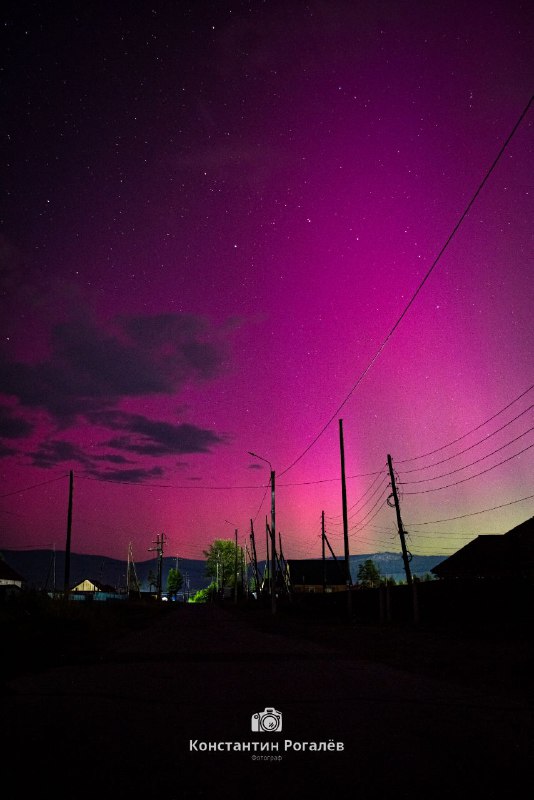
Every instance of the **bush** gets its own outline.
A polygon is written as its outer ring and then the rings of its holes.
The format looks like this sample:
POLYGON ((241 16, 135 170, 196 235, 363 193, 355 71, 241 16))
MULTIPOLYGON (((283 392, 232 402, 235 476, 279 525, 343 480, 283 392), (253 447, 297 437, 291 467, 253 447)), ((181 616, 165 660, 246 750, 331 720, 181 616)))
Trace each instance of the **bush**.
POLYGON ((204 603, 209 602, 215 597, 216 593, 216 586, 212 583, 207 587, 196 592, 194 596, 189 599, 189 603, 204 603))

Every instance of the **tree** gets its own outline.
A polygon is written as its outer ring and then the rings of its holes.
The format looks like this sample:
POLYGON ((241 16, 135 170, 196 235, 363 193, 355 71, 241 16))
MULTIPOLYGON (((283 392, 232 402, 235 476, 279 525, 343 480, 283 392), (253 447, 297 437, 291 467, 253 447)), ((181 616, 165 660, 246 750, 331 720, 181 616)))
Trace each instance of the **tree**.
MULTIPOLYGON (((208 550, 203 551, 206 558, 206 575, 214 579, 218 589, 222 590, 226 587, 233 587, 236 558, 236 546, 233 540, 217 539, 213 541, 208 550)), ((243 557, 242 548, 237 546, 237 558, 238 570, 242 563, 243 557)))
POLYGON ((381 580, 381 574, 379 568, 372 559, 368 559, 359 565, 357 577, 360 584, 366 588, 372 588, 379 585, 381 580))
POLYGON ((167 582, 167 590, 168 594, 176 599, 176 596, 183 584, 183 578, 181 572, 177 569, 171 568, 168 575, 167 582))

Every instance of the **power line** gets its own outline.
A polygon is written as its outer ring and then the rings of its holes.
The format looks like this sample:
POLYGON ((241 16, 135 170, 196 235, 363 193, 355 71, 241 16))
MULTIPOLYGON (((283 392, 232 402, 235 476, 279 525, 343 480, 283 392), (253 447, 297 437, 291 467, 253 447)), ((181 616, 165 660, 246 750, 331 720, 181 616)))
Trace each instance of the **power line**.
MULTIPOLYGON (((358 509, 349 517, 349 521, 351 521, 359 514, 360 514, 363 509, 369 503, 370 503, 373 498, 382 487, 387 480, 387 476, 384 476, 384 480, 380 483, 376 489, 359 509, 358 509)), ((381 493, 380 497, 382 497, 384 492, 381 493)))
POLYGON ((534 425, 521 434, 489 453, 463 466, 442 474, 432 477, 409 481, 401 481, 399 485, 409 485, 436 480, 457 473, 486 459, 517 441, 529 433, 534 429, 534 425))
POLYGON ((250 490, 255 489, 261 489, 265 488, 265 484, 257 485, 226 486, 220 485, 210 485, 200 484, 182 485, 164 484, 148 483, 137 481, 118 480, 102 477, 93 477, 85 475, 76 475, 81 479, 98 482, 122 485, 133 485, 142 488, 161 488, 185 490, 190 489, 219 490, 246 489, 250 490))
POLYGON ((255 522, 260 512, 266 497, 270 484, 267 485, 267 486, 259 507, 254 518, 253 519, 253 523, 255 522))
MULTIPOLYGON (((468 447, 465 448, 452 455, 426 466, 422 467, 413 468, 409 470, 404 470, 402 474, 407 474, 419 471, 427 470, 453 459, 485 442, 490 438, 503 430, 522 416, 532 409, 534 406, 533 404, 511 420, 506 423, 502 426, 478 441, 468 447)), ((397 462, 401 464, 406 462, 397 462)))
MULTIPOLYGON (((446 536, 448 540, 457 540, 455 539, 465 540, 466 538, 473 539, 473 533, 456 534, 458 533, 452 535, 445 532, 441 532, 434 534, 424 534, 417 531, 411 531, 410 533, 418 539, 423 539, 434 540, 442 536, 446 536)), ((500 533, 479 533, 476 535, 503 535, 500 533)))
MULTIPOLYGON (((360 508, 354 511, 354 513, 347 520, 351 521, 359 514, 360 514, 365 507, 373 498, 382 487, 384 483, 388 478, 384 475, 383 480, 378 486, 375 490, 360 508)), ((343 524, 341 522, 334 522, 331 518, 328 522, 329 525, 337 527, 343 524)), ((363 495, 361 499, 359 500, 363 499, 363 495)), ((351 507, 354 508, 355 506, 351 507)))
MULTIPOLYGON (((376 476, 367 489, 360 497, 348 510, 349 512, 353 510, 363 499, 373 487, 381 475, 385 475, 383 471, 379 471, 381 472, 376 473, 376 476)), ((337 515, 325 516, 325 519, 331 521, 342 516, 342 514, 335 514, 337 515)), ((343 524, 341 523, 331 523, 334 524, 343 524)))
MULTIPOLYGON (((243 490, 264 489, 266 484, 246 485, 226 485, 204 484, 193 483, 189 485, 159 484, 136 481, 118 480, 104 477, 96 477, 77 474, 77 477, 85 480, 122 485, 129 485, 138 486, 142 488, 160 488, 184 490, 222 490, 226 491, 233 490, 243 490)), ((301 482, 283 483, 277 484, 277 488, 283 488, 294 487, 340 481, 339 477, 334 478, 323 479, 301 482)), ((346 476, 347 479, 354 479, 381 474, 382 470, 374 472, 346 476)))
MULTIPOLYGON (((394 542, 394 536, 390 541, 376 540, 370 539, 363 537, 358 537, 357 543, 364 543, 369 544, 374 546, 379 545, 389 548, 394 542)), ((353 541, 356 543, 356 540, 353 541)))
MULTIPOLYGON (((298 482, 278 484, 278 486, 288 487, 308 485, 313 485, 321 483, 341 481, 341 477, 335 477, 337 478, 321 479, 312 481, 298 482)), ((372 472, 346 476, 346 479, 353 479, 378 475, 382 474, 382 470, 372 472)))
POLYGON ((23 488, 16 491, 1 495, 0 494, 0 499, 7 497, 13 496, 20 493, 36 488, 50 484, 57 481, 62 480, 68 476, 68 474, 65 474, 55 478, 49 480, 23 488))
POLYGON ((526 115, 534 99, 533 95, 523 110, 514 126, 472 197, 429 269, 397 320, 364 370, 360 375, 342 402, 319 432, 310 443, 292 463, 279 474, 282 476, 295 466, 316 443, 340 412, 377 360, 410 308, 437 265, 439 261, 475 202, 518 128, 526 115))
MULTIPOLYGON (((372 541, 388 546, 396 539, 397 534, 392 533, 389 537, 385 539, 381 538, 376 538, 372 541)), ((367 534, 372 534, 372 530, 368 530, 368 526, 364 525, 361 529, 355 531, 351 534, 351 537, 363 532, 367 530, 367 534)), ((333 537, 335 539, 336 536, 341 536, 340 532, 332 532, 326 531, 329 537, 333 537)), ((362 537, 358 536, 358 541, 366 541, 366 539, 362 537)))
MULTIPOLYGON (((530 391, 534 388, 534 385, 532 385, 504 407, 483 422, 478 425, 461 436, 442 446, 426 453, 413 457, 401 460, 396 459, 396 464, 401 464, 427 457, 441 451, 454 444, 460 441, 481 428, 501 414, 513 405, 530 391)), ((520 416, 533 407, 531 405, 528 409, 517 416, 520 416)), ((517 417, 510 421, 512 422, 519 417, 517 417)), ((435 462, 439 464, 443 462, 435 462)))
POLYGON ((412 495, 433 492, 452 487, 480 476, 506 463, 525 452, 534 446, 534 442, 522 450, 506 459, 478 473, 450 484, 438 487, 422 490, 411 492, 405 492, 406 495, 412 495))
POLYGON ((381 502, 384 495, 390 486, 388 484, 376 502, 367 513, 360 521, 355 523, 350 529, 354 534, 362 530, 378 515, 385 505, 381 504, 375 513, 368 521, 365 525, 363 523, 371 513, 381 502))
POLYGON ((450 518, 445 518, 445 519, 413 523, 408 523, 408 527, 417 527, 427 525, 439 524, 439 523, 457 520, 481 514, 526 501, 534 498, 534 495, 530 495, 519 499, 481 510, 450 518))

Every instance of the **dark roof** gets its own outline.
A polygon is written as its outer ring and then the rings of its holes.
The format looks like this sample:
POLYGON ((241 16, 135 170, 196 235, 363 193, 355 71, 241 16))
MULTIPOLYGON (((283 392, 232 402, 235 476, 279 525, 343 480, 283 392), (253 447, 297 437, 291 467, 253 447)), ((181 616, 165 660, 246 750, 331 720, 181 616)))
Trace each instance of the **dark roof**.
POLYGON ((431 572, 441 578, 514 577, 530 577, 534 575, 534 516, 504 534, 498 535, 480 535, 451 556, 432 568, 431 572))
POLYGON ((518 540, 520 538, 528 539, 534 536, 534 516, 516 526, 505 534, 505 536, 514 538, 514 540, 518 540))
MULTIPOLYGON (((323 563, 322 559, 305 559, 303 560, 287 560, 289 572, 290 580, 293 585, 322 585, 323 581, 323 563)), ((346 585, 345 577, 346 573, 344 561, 337 561, 328 559, 324 563, 327 585, 346 585)))
POLYGON ((26 580, 22 576, 1 558, 0 559, 0 579, 5 580, 22 581, 26 580))

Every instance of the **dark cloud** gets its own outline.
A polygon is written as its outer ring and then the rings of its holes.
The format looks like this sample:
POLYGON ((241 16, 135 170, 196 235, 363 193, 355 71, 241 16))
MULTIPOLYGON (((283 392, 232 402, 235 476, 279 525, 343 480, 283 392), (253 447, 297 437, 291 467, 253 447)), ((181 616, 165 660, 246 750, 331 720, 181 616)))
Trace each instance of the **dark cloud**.
POLYGON ((6 446, 2 443, 0 441, 0 457, 5 457, 13 455, 17 454, 16 453, 16 452, 13 448, 6 446))
POLYGON ((123 470, 111 470, 102 472, 94 471, 89 471, 93 476, 103 480, 133 483, 141 483, 146 480, 156 477, 161 477, 164 473, 163 469, 159 467, 154 467, 147 469, 139 468, 135 468, 123 470))
POLYGON ((151 359, 156 357, 164 373, 168 373, 172 376, 211 378, 219 373, 224 357, 224 350, 220 341, 213 342, 214 332, 210 331, 205 320, 192 315, 162 314, 153 316, 121 318, 120 323, 135 345, 136 349, 146 353, 151 359))
POLYGON ((33 431, 33 426, 27 421, 20 417, 14 416, 11 410, 5 406, 0 406, 0 438, 14 439, 23 438, 29 435, 33 431))
POLYGON ((93 456, 95 461, 103 461, 115 464, 122 464, 131 463, 131 461, 120 455, 108 454, 106 455, 93 456))
POLYGON ((119 318, 119 324, 139 346, 155 349, 167 346, 170 340, 185 340, 199 336, 207 328, 204 320, 193 315, 168 313, 150 316, 123 316, 119 318))
POLYGON ((254 470, 260 470, 264 469, 261 465, 254 463, 250 463, 252 464, 249 464, 248 468, 254 470))
POLYGON ((32 459, 33 465, 42 468, 50 468, 66 462, 76 462, 85 466, 92 466, 92 459, 88 457, 80 447, 67 441, 59 440, 52 440, 41 444, 35 452, 29 454, 32 459))
POLYGON ((120 412, 105 412, 91 417, 93 422, 99 422, 108 428, 128 432, 124 435, 115 437, 106 444, 110 447, 135 453, 140 455, 159 456, 173 455, 187 453, 203 453, 210 452, 213 446, 224 443, 225 439, 210 430, 186 423, 176 425, 161 421, 153 421, 141 415, 127 414, 120 412))
POLYGON ((120 317, 104 328, 89 320, 64 322, 54 327, 51 338, 51 352, 47 360, 34 364, 21 361, 0 363, 0 382, 4 394, 17 398, 24 407, 45 409, 60 424, 70 424, 77 415, 113 407, 123 398, 173 394, 189 379, 211 379, 219 373, 226 356, 217 333, 202 319, 188 315, 164 314, 150 317, 120 317))

